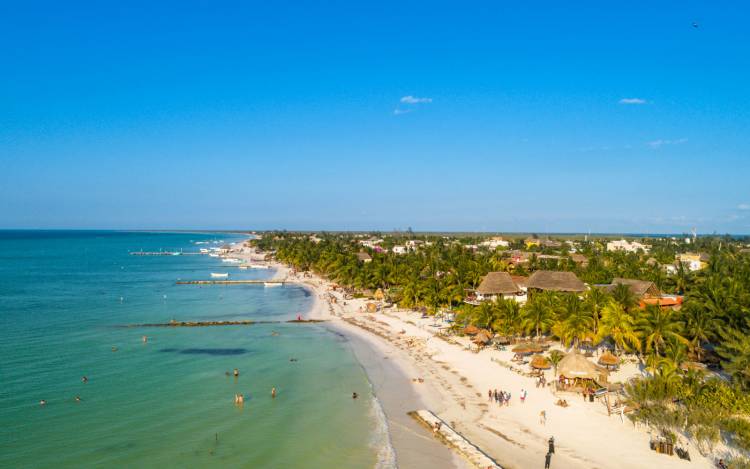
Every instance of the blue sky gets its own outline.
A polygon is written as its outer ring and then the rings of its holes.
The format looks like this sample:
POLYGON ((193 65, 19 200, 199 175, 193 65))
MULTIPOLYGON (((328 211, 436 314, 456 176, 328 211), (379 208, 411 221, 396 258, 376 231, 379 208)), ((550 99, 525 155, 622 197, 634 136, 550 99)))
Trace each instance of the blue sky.
POLYGON ((463 2, 298 2, 180 2, 4 3, 0 10, 0 228, 195 228, 380 229, 522 231, 677 232, 750 232, 750 6, 741 2, 707 2, 463 2))

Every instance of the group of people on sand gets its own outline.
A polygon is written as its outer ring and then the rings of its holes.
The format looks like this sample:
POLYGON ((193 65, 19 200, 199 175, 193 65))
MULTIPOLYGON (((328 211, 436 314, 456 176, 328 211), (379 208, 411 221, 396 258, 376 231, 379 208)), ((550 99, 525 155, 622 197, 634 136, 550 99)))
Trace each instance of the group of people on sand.
POLYGON ((504 406, 509 406, 511 397, 511 393, 506 391, 499 391, 496 389, 493 390, 491 388, 488 392, 488 399, 490 402, 494 402, 501 406, 506 405, 504 406))
MULTIPOLYGON (((501 406, 509 406, 511 398, 511 393, 507 391, 499 391, 496 389, 489 389, 488 392, 488 399, 490 402, 494 402, 501 406)), ((521 403, 524 403, 528 394, 525 389, 521 389, 519 396, 521 403)))

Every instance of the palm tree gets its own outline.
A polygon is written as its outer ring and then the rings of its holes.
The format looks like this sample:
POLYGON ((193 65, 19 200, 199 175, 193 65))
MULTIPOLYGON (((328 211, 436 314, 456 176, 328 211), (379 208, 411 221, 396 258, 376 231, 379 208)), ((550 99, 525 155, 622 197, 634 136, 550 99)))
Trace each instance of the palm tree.
POLYGON ((494 307, 496 319, 492 326, 494 331, 501 333, 507 336, 514 336, 522 329, 521 324, 521 306, 515 299, 505 299, 501 297, 496 300, 494 307))
POLYGON ((640 338, 636 331, 636 320, 621 304, 611 299, 603 309, 598 336, 599 341, 609 336, 614 345, 616 354, 621 350, 633 350, 638 351, 640 348, 640 338))
POLYGON ((577 348, 580 348, 582 342, 592 336, 595 321, 591 312, 584 308, 582 303, 576 295, 567 295, 561 303, 562 316, 566 319, 557 323, 553 329, 557 335, 565 345, 572 345, 577 348))
POLYGON ((665 309, 655 305, 648 305, 643 316, 638 324, 644 341, 646 352, 652 352, 658 356, 662 350, 667 340, 674 340, 684 344, 689 342, 680 333, 680 323, 675 319, 673 310, 665 309))
POLYGON ((527 302, 522 309, 522 326, 527 331, 534 331, 537 339, 541 338, 541 333, 548 331, 554 323, 557 315, 555 297, 547 292, 542 292, 536 294, 531 298, 527 302))
POLYGON ((690 341, 690 348, 696 355, 698 361, 701 360, 703 349, 702 344, 708 341, 711 328, 711 319, 710 315, 701 310, 697 307, 692 307, 689 305, 683 309, 684 319, 684 332, 686 336, 690 341))
POLYGON ((594 321, 594 334, 598 333, 599 324, 602 310, 609 302, 611 297, 609 295, 603 288, 592 288, 585 293, 584 301, 587 308, 592 312, 594 321))
POLYGON ((629 285, 621 284, 617 284, 612 292, 612 296, 626 311, 630 311, 632 309, 636 306, 638 302, 636 297, 630 289, 629 285))

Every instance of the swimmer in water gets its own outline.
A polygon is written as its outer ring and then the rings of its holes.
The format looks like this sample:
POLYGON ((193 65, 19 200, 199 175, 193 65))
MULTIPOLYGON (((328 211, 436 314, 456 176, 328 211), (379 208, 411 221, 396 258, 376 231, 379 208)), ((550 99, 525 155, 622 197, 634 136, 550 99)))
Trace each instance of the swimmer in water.
POLYGON ((118 350, 116 346, 115 348, 114 345, 112 348, 112 352, 116 352, 118 350))
POLYGON ((277 388, 273 387, 271 393, 272 398, 275 398, 276 396, 276 389, 277 388))
POLYGON ((47 402, 45 401, 47 400, 42 399, 41 401, 40 399, 40 404, 41 406, 45 406, 47 402))
POLYGON ((234 377, 238 377, 239 375, 239 371, 236 367, 233 372, 234 377))
POLYGON ((88 382, 88 378, 85 376, 83 376, 82 379, 82 381, 84 384, 88 382))
POLYGON ((147 343, 148 339, 147 336, 143 335, 145 336, 142 336, 142 341, 143 343, 147 343))
POLYGON ((353 392, 352 394, 352 398, 355 399, 357 399, 358 395, 356 392, 353 392))
POLYGON ((80 396, 75 396, 75 400, 76 402, 80 402, 81 400, 80 396))

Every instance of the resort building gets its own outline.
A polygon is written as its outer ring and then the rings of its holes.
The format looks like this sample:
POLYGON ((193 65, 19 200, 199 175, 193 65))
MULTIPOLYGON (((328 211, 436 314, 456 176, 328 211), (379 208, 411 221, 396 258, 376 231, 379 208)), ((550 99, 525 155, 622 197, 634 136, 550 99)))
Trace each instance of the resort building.
POLYGON ((634 253, 639 251, 648 252, 651 247, 635 241, 630 242, 624 239, 621 240, 607 242, 607 251, 619 251, 632 252, 634 253))
POLYGON ((506 248, 510 246, 510 242, 505 240, 501 237, 493 237, 480 243, 480 246, 486 247, 492 250, 502 247, 506 248))
POLYGON ((380 246, 379 245, 383 242, 383 239, 379 239, 373 237, 368 239, 359 241, 359 244, 365 247, 373 249, 380 246))
POLYGON ((682 253, 677 256, 677 260, 687 268, 691 271, 695 271, 700 270, 704 268, 708 265, 709 255, 705 253, 682 253))
POLYGON ((514 299, 518 301, 525 301, 525 294, 521 289, 514 281, 510 274, 506 272, 489 272, 483 279, 476 291, 476 301, 495 301, 497 298, 514 299))
POLYGON ((399 255, 408 253, 410 249, 406 246, 402 245, 396 245, 398 246, 393 246, 392 251, 395 254, 399 254, 399 255))
POLYGON ((627 285, 634 296, 639 299, 643 299, 644 297, 648 297, 652 298, 661 296, 661 292, 654 282, 634 279, 618 278, 614 278, 611 283, 611 284, 606 287, 608 291, 612 292, 618 285, 627 285))
POLYGON ((573 272, 557 271, 549 271, 541 270, 535 272, 529 277, 527 285, 528 292, 539 291, 549 291, 562 292, 581 293, 587 290, 586 286, 573 272))

